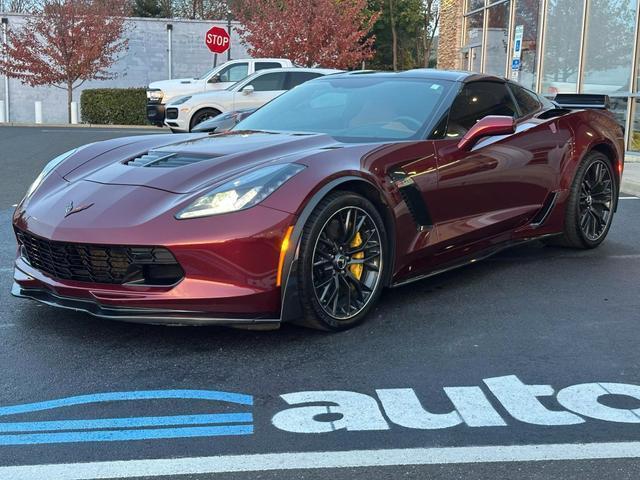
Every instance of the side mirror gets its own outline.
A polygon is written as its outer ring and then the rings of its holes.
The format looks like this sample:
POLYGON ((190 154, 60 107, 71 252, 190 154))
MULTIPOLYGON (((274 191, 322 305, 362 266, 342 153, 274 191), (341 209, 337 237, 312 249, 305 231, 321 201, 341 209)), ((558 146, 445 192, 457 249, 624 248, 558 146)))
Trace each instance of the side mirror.
POLYGON ((216 83, 220 82, 220 74, 214 74, 208 81, 208 83, 216 83))
POLYGON ((254 87, 251 85, 247 85, 241 90, 244 95, 249 95, 253 93, 254 91, 254 87))
POLYGON ((470 129, 467 132, 458 144, 458 148, 462 150, 469 150, 482 138, 487 136, 502 135, 508 135, 515 132, 515 122, 513 117, 507 116, 490 115, 485 117, 480 120, 470 129))

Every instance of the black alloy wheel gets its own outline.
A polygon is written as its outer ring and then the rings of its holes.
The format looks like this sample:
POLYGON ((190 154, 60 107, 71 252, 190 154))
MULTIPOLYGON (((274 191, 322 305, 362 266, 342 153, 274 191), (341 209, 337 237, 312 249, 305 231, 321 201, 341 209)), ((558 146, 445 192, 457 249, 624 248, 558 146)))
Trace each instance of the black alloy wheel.
POLYGON ((366 199, 358 195, 343 192, 331 195, 321 202, 308 221, 303 234, 301 274, 302 297, 305 310, 304 325, 325 330, 342 330, 353 326, 361 321, 373 306, 382 289, 386 236, 382 219, 375 207, 366 199))
POLYGON ((206 108, 196 112, 192 118, 190 124, 190 131, 197 125, 205 121, 220 115, 221 112, 215 109, 210 108, 206 108))
POLYGON ((595 248, 604 240, 610 228, 614 213, 616 202, 617 187, 611 162, 605 155, 599 152, 590 152, 585 158, 577 170, 567 203, 565 218, 565 228, 564 233, 560 240, 561 245, 577 248, 595 248))
POLYGON ((613 180, 608 163, 599 159, 590 165, 585 174, 581 185, 579 206, 580 218, 580 227, 584 236, 591 241, 597 241, 603 234, 607 230, 612 213, 613 205, 613 180))

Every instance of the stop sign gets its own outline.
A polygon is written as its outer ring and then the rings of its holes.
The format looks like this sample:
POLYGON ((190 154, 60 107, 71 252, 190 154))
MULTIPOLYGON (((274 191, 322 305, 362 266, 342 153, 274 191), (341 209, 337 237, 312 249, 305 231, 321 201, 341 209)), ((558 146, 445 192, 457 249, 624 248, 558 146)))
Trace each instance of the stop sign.
POLYGON ((205 42, 210 51, 214 53, 224 53, 230 46, 230 37, 228 33, 225 29, 218 27, 213 27, 209 30, 208 30, 205 36, 205 42))

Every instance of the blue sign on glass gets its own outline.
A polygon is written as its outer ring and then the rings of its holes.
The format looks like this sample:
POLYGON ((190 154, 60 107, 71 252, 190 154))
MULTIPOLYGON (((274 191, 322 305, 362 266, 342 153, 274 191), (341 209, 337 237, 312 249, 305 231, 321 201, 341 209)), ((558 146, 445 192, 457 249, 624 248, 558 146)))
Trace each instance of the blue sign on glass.
POLYGON ((519 52, 521 47, 521 41, 522 40, 518 39, 515 41, 515 45, 514 50, 515 52, 519 52))
POLYGON ((519 70, 520 68, 520 59, 515 58, 513 59, 512 60, 511 69, 514 70, 519 70))

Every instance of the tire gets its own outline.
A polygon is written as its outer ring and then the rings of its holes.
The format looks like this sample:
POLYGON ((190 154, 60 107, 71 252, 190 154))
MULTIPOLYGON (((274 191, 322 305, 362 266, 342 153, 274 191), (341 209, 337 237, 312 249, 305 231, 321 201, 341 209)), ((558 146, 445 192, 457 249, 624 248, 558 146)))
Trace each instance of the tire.
POLYGON ((562 246, 579 249, 589 249, 594 248, 601 244, 609 231, 614 214, 616 187, 616 182, 611 163, 608 157, 601 153, 593 151, 587 154, 578 168, 570 192, 565 212, 565 225, 563 234, 557 243, 562 246))
POLYGON ((204 121, 214 117, 221 114, 219 110, 211 108, 205 108, 196 112, 192 117, 190 123, 189 131, 191 131, 195 126, 204 121))
POLYGON ((362 322, 377 302, 383 287, 388 244, 383 219, 373 204, 364 197, 350 192, 339 191, 330 194, 319 203, 306 223, 303 231, 300 250, 300 267, 298 271, 298 282, 304 317, 296 323, 311 328, 328 331, 339 331, 348 329, 362 322))

